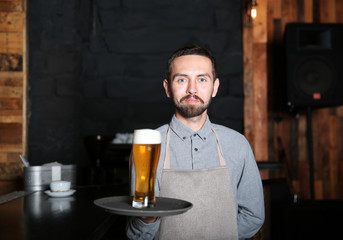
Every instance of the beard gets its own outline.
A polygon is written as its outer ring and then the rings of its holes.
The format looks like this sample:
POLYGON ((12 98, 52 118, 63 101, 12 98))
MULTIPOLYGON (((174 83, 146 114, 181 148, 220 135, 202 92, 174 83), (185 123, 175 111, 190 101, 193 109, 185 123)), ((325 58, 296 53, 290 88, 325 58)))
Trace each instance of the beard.
POLYGON ((207 110, 211 102, 211 97, 207 103, 206 103, 199 97, 195 95, 188 95, 184 97, 179 101, 173 96, 172 97, 176 109, 183 117, 187 118, 191 118, 199 116, 206 110, 207 110), (193 98, 199 100, 202 105, 198 106, 192 105, 184 105, 183 102, 190 98, 193 98))

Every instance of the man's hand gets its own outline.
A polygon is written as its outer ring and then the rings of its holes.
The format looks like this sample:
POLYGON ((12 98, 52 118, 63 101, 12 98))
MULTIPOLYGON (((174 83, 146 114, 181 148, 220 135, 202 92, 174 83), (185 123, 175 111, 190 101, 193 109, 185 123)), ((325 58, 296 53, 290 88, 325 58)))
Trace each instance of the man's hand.
POLYGON ((151 223, 155 222, 157 218, 155 217, 139 217, 139 219, 143 221, 143 222, 148 224, 151 223))

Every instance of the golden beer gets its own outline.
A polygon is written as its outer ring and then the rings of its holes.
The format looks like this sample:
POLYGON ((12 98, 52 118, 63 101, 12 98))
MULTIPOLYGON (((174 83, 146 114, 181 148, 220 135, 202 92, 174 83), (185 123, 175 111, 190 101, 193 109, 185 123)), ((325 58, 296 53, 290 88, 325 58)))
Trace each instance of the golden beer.
POLYGON ((134 207, 150 207, 154 206, 155 202, 155 196, 154 191, 156 171, 159 159, 161 143, 161 139, 160 134, 158 131, 146 129, 141 130, 134 130, 132 153, 133 163, 135 171, 135 188, 132 205, 134 207))

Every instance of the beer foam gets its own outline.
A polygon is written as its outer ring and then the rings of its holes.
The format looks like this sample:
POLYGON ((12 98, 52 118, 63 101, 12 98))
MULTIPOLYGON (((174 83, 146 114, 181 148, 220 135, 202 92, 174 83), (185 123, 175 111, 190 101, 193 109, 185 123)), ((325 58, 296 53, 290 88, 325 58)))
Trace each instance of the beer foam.
POLYGON ((140 129, 138 130, 134 130, 133 137, 133 144, 160 144, 161 142, 161 135, 159 131, 150 129, 140 129))

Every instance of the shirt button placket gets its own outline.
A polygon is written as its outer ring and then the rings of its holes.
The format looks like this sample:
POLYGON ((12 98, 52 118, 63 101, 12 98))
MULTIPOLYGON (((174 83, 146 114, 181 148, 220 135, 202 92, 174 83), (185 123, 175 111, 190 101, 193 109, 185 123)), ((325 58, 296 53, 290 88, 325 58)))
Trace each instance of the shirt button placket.
POLYGON ((197 134, 193 134, 192 139, 193 137, 193 150, 192 148, 193 156, 193 164, 195 168, 199 168, 201 166, 197 165, 199 164, 199 149, 200 151, 199 144, 199 139, 200 139, 198 135, 197 134))
MULTIPOLYGON (((195 134, 193 134, 194 140, 197 140, 196 139, 197 135, 195 134)), ((197 146, 196 148, 195 146, 194 151, 197 152, 198 150, 197 146)), ((194 142, 195 142, 195 141, 194 141, 194 142)))

